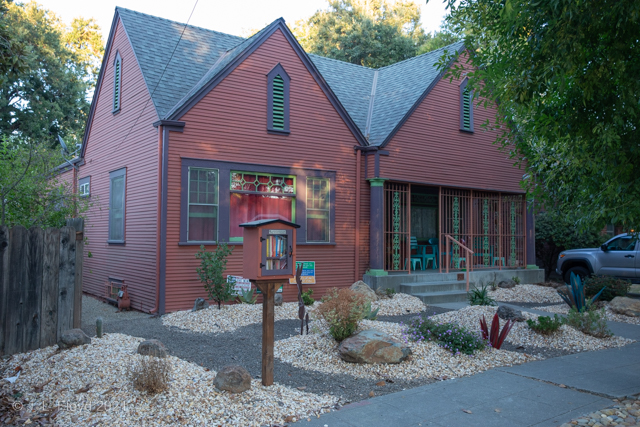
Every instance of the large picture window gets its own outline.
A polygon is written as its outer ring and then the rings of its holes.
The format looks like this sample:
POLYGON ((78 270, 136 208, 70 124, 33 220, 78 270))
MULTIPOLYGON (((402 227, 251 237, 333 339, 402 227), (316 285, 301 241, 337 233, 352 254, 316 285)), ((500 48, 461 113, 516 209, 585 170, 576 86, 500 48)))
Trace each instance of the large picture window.
POLYGON ((329 179, 323 178, 314 178, 308 177, 306 189, 306 228, 307 234, 306 238, 307 242, 330 242, 330 184, 329 179))
POLYGON ((295 176, 286 176, 232 171, 230 175, 230 241, 242 241, 243 230, 239 225, 245 222, 268 219, 280 219, 295 222, 295 176))
POLYGON ((210 242, 217 241, 218 229, 218 171, 213 169, 190 167, 189 172, 188 209, 187 236, 188 241, 205 242, 210 242))
POLYGON ((110 173, 109 217, 109 232, 108 243, 124 243, 125 239, 125 212, 126 178, 126 168, 124 168, 110 173))

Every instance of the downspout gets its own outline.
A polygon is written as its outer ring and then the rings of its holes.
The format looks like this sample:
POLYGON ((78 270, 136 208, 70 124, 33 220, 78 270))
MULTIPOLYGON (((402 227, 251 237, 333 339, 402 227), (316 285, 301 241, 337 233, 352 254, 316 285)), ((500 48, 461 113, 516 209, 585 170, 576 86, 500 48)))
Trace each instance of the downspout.
POLYGON ((359 263, 360 241, 360 213, 361 183, 361 150, 356 150, 356 190, 355 223, 355 270, 354 268, 355 273, 354 282, 361 280, 359 273, 359 263))
POLYGON ((159 299, 160 277, 160 252, 161 216, 162 186, 162 169, 163 137, 162 139, 163 131, 163 127, 161 124, 158 128, 158 177, 157 184, 158 182, 157 193, 157 214, 156 251, 156 279, 155 302, 155 307, 149 312, 157 315, 159 311, 159 299))

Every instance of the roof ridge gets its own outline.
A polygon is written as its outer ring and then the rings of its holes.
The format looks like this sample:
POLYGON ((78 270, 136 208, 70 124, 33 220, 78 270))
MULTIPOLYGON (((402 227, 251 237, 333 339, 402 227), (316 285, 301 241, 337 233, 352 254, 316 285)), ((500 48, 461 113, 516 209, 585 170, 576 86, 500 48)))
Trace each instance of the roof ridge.
POLYGON ((132 13, 165 21, 177 24, 191 28, 198 29, 213 33, 245 40, 247 39, 244 37, 209 29, 202 27, 189 24, 185 24, 185 23, 145 13, 130 9, 119 6, 116 6, 116 10, 124 10, 132 13))
POLYGON ((312 56, 318 57, 320 58, 329 60, 352 66, 361 68, 375 71, 376 69, 364 66, 358 64, 354 64, 349 62, 340 60, 333 58, 327 57, 320 55, 311 53, 307 53, 307 55, 312 56))
POLYGON ((457 44, 463 43, 463 41, 459 41, 442 47, 435 50, 423 53, 423 54, 412 57, 377 69, 377 70, 381 70, 390 68, 395 66, 401 64, 414 60, 421 58, 427 55, 431 55, 457 44))

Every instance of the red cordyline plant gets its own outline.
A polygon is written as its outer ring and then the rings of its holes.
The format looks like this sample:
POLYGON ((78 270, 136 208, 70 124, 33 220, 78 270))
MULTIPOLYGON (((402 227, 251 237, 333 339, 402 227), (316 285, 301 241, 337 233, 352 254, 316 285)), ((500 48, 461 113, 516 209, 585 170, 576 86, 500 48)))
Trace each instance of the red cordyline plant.
POLYGON ((484 316, 480 319, 480 323, 482 334, 483 339, 488 340, 491 346, 496 349, 500 349, 506 337, 510 331, 513 325, 512 320, 507 320, 501 332, 500 331, 500 327, 498 314, 496 313, 493 319, 490 332, 487 326, 486 320, 484 316))

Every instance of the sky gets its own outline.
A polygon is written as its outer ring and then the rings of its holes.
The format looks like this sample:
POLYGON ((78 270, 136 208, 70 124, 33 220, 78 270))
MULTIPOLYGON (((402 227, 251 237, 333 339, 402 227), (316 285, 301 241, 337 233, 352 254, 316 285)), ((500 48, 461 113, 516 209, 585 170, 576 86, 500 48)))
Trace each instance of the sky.
MULTIPOLYGON (((297 20, 311 16, 317 9, 325 9, 328 5, 326 0, 199 0, 189 24, 234 35, 245 36, 251 29, 260 29, 278 18, 283 17, 287 23, 293 24, 297 20)), ((187 22, 196 0, 35 0, 52 11, 64 21, 69 22, 75 17, 95 18, 103 33, 103 37, 106 41, 116 6, 121 7, 180 22, 187 22)), ((428 32, 438 30, 445 15, 445 6, 441 0, 430 0, 428 4, 425 0, 415 0, 421 7, 423 28, 428 32)))

